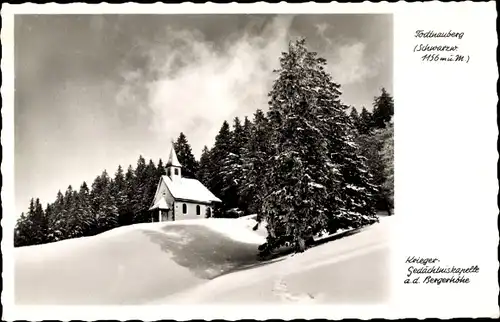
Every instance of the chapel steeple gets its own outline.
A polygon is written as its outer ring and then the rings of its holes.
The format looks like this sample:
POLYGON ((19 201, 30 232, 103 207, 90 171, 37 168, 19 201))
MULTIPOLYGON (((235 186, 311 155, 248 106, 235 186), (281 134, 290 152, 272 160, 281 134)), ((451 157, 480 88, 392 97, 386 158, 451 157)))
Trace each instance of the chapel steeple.
POLYGON ((166 165, 167 169, 167 175, 173 180, 180 179, 181 177, 181 170, 182 166, 178 160, 175 150, 174 142, 172 140, 172 144, 168 161, 166 165))

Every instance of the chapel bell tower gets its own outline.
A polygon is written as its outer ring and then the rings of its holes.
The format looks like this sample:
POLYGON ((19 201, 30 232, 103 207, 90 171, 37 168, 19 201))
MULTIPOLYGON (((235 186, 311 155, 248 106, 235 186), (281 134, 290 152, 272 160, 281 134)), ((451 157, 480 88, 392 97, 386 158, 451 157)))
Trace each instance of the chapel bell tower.
POLYGON ((181 177, 181 169, 182 167, 178 160, 175 150, 174 145, 173 141, 168 161, 166 165, 167 174, 171 179, 172 181, 179 180, 181 177))

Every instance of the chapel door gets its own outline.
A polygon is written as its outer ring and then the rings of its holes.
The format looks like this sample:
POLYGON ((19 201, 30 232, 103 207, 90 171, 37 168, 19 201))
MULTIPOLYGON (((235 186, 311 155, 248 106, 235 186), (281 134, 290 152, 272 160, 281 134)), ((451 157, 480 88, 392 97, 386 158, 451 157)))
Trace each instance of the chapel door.
POLYGON ((164 221, 168 221, 168 211, 162 210, 161 213, 161 219, 162 223, 164 221))

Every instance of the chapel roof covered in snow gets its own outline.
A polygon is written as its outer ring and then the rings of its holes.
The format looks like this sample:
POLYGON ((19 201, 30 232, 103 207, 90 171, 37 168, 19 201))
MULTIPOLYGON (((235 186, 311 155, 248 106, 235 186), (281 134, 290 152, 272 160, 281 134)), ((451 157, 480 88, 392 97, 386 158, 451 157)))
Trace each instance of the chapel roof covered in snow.
POLYGON ((169 176, 165 175, 162 178, 171 194, 175 199, 179 199, 205 203, 218 202, 222 201, 218 198, 199 181, 195 179, 185 178, 177 178, 173 181, 169 176))

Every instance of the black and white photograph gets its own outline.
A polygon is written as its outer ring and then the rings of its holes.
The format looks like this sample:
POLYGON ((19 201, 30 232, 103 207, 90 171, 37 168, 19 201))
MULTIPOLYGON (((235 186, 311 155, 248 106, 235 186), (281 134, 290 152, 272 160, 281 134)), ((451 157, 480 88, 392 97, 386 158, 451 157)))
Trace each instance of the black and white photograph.
POLYGON ((169 303, 381 303, 389 297, 388 232, 393 214, 393 168, 392 14, 264 15, 22 15, 15 18, 15 158, 16 206, 19 214, 15 230, 15 302, 20 304, 71 305, 103 305, 169 303))
POLYGON ((143 320, 336 319, 498 317, 498 235, 497 124, 496 12, 492 1, 483 3, 459 2, 324 4, 137 4, 8 4, 2 6, 1 110, 2 297, 5 320, 143 320))

